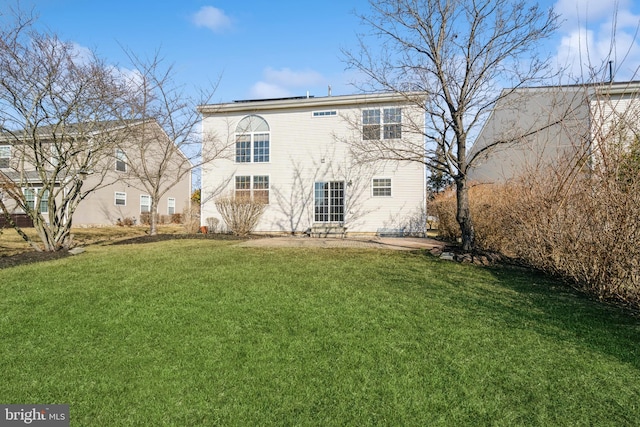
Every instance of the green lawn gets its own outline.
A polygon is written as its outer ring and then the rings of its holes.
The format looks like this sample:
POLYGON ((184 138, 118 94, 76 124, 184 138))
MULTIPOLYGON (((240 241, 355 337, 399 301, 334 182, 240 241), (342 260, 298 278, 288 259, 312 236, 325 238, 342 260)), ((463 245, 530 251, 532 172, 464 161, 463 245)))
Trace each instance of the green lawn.
POLYGON ((0 270, 0 403, 69 403, 72 426, 349 425, 448 425, 522 425, 577 426, 635 425, 640 418, 640 321, 617 309, 584 299, 543 276, 506 269, 485 269, 442 261, 422 253, 345 249, 265 249, 236 247, 232 242, 204 240, 178 240, 147 244, 90 247, 86 253, 75 257, 0 270))

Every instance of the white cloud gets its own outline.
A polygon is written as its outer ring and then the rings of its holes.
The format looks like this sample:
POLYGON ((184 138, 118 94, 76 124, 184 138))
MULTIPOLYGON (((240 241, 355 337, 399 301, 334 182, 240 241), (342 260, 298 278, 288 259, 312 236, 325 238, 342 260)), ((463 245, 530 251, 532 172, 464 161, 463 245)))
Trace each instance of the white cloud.
POLYGON ((260 81, 253 85, 251 89, 251 97, 256 98, 264 99, 273 98, 279 98, 288 97, 292 96, 291 92, 285 88, 276 84, 260 81))
POLYGON ((264 79, 254 84, 251 90, 251 96, 258 98, 276 98, 293 96, 294 94, 303 95, 306 91, 318 86, 326 84, 326 79, 318 72, 311 70, 306 70, 296 71, 289 68, 275 69, 268 67, 263 72, 264 79))
POLYGON ((219 33, 231 28, 232 24, 231 19, 220 9, 210 6, 203 6, 200 10, 193 15, 192 20, 197 27, 206 27, 214 32, 219 33))
POLYGON ((636 34, 640 21, 640 16, 632 11, 633 3, 627 0, 622 0, 617 3, 616 11, 608 1, 596 0, 559 0, 554 7, 565 21, 562 26, 560 43, 557 48, 556 60, 559 67, 566 69, 566 75, 577 78, 608 78, 608 62, 613 61, 616 80, 635 79, 640 58, 640 44, 636 34), (591 75, 595 71, 595 76, 591 75))
POLYGON ((267 81, 292 87, 300 87, 316 85, 324 83, 325 79, 321 74, 313 70, 295 71, 288 68, 284 68, 277 70, 269 67, 264 70, 264 76, 267 81))

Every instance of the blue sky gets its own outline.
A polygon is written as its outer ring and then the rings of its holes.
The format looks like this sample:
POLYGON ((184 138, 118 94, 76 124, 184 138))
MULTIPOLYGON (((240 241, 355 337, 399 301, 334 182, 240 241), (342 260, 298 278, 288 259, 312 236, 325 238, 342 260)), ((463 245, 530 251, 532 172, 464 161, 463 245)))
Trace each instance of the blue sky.
MULTIPOLYGON (((114 65, 125 68, 127 61, 122 51, 123 46, 141 56, 152 56, 158 49, 167 62, 175 64, 178 81, 187 85, 203 87, 221 78, 214 102, 226 102, 231 100, 305 95, 324 96, 330 84, 334 95, 354 93, 355 89, 349 83, 358 77, 354 72, 347 70, 340 49, 357 49, 356 33, 363 30, 354 12, 367 12, 367 0, 326 0, 322 1, 290 0, 268 1, 186 0, 179 1, 119 0, 98 1, 90 0, 20 0, 23 10, 33 5, 39 17, 38 23, 81 47, 92 49, 114 65)), ((640 61, 640 44, 633 38, 640 19, 640 5, 631 0, 541 0, 543 6, 553 6, 562 15, 563 23, 556 37, 548 43, 548 48, 557 63, 569 64, 573 73, 578 73, 588 50, 592 62, 598 62, 610 47, 613 11, 618 4, 616 36, 618 79, 633 78, 640 61)))

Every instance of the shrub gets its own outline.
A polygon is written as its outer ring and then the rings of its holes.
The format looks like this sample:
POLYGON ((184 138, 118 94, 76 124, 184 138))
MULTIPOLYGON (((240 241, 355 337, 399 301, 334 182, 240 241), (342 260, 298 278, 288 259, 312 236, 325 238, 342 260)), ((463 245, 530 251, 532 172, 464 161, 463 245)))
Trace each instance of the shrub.
POLYGON ((217 208, 228 229, 234 234, 238 236, 245 236, 249 234, 254 230, 266 207, 266 204, 245 197, 239 198, 230 195, 218 198, 215 202, 217 208))
MULTIPOLYGON (((572 171, 548 169, 524 176, 515 181, 500 185, 476 185, 470 189, 470 205, 479 249, 494 250, 519 259, 540 270, 563 277, 581 288, 602 298, 613 298, 640 306, 640 183, 640 163, 631 173, 627 162, 610 162, 615 168, 594 167, 588 174, 576 167, 572 171), (620 167, 624 167, 624 174, 620 174, 620 167)), ((437 196, 430 206, 431 211, 440 219, 439 232, 444 238, 455 239, 460 233, 455 218, 455 195, 450 191, 437 196)))
POLYGON ((210 233, 217 233, 218 231, 219 222, 220 222, 218 218, 210 217, 206 218, 206 220, 209 234, 210 233))
POLYGON ((122 218, 124 219, 118 218, 116 221, 116 225, 122 227, 126 226, 130 227, 136 224, 136 219, 134 218, 128 217, 122 218))
POLYGON ((199 213, 200 209, 200 206, 193 206, 193 204, 190 208, 188 207, 185 208, 181 216, 182 220, 182 224, 186 232, 190 234, 194 234, 198 233, 200 225, 200 217, 199 213))

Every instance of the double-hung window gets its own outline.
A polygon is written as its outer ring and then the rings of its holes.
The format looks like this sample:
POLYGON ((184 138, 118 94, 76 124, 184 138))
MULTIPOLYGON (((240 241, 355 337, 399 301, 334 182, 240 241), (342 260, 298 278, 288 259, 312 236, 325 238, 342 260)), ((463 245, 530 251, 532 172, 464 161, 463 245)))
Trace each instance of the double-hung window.
POLYGON ((121 172, 126 172, 127 170, 126 157, 124 150, 117 148, 115 151, 115 155, 116 161, 115 166, 115 170, 121 172))
POLYGON ((235 198, 239 200, 251 200, 258 203, 269 204, 269 176, 261 175, 252 176, 246 175, 248 176, 235 176, 235 198))
POLYGON ((115 192, 115 205, 118 206, 126 206, 126 198, 127 196, 125 192, 115 192))
POLYGON ((140 212, 143 213, 150 213, 151 209, 151 197, 148 195, 141 195, 140 198, 140 212))
POLYGON ((0 145, 0 168, 8 168, 10 165, 11 150, 11 146, 7 145, 0 145))
POLYGON ((28 209, 32 210, 36 210, 40 213, 44 214, 48 213, 49 194, 49 190, 45 189, 31 188, 24 188, 23 192, 25 200, 25 205, 28 209))
POLYGON ((238 135, 236 139, 236 163, 247 163, 251 162, 251 135, 244 134, 242 135, 238 135))
POLYGON ((362 115, 362 136, 363 140, 398 139, 402 137, 401 127, 402 119, 402 108, 385 108, 383 109, 373 109, 363 110, 362 115))
POLYGON ((239 123, 236 129, 236 136, 235 159, 236 163, 262 163, 270 161, 270 136, 269 127, 266 121, 260 117, 253 114, 242 119, 239 123))
POLYGON ((373 178, 372 185, 372 197, 391 197, 392 193, 391 188, 392 190, 391 183, 391 178, 373 178))
POLYGON ((176 202, 175 198, 168 198, 167 202, 168 212, 167 210, 168 215, 173 215, 175 214, 176 202))
POLYGON ((35 210, 36 202, 36 190, 32 188, 26 188, 22 190, 25 198, 25 204, 27 208, 31 210, 35 210))

